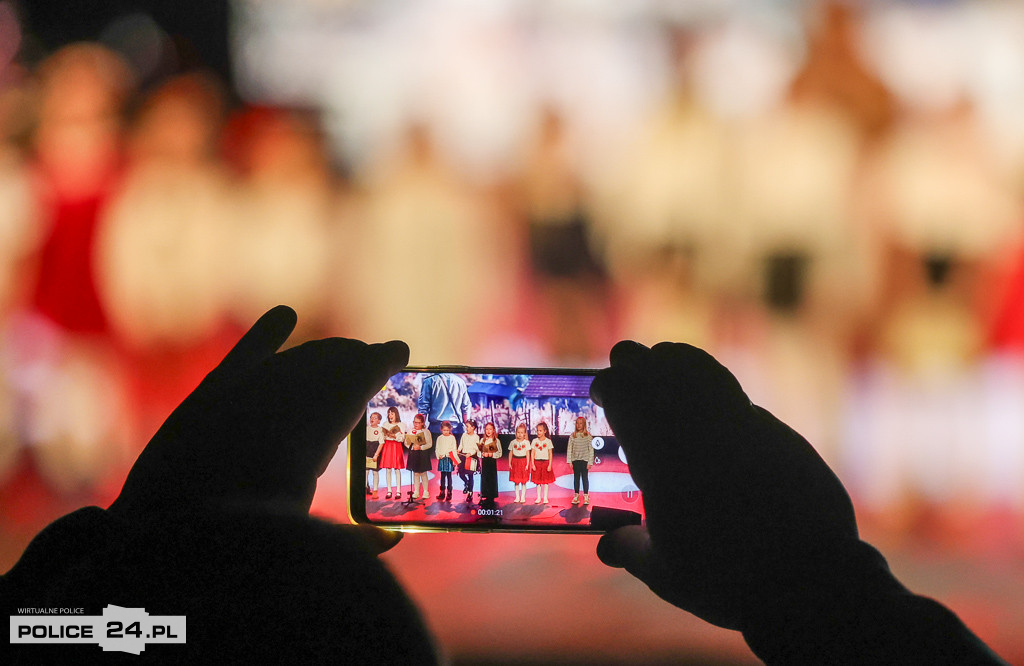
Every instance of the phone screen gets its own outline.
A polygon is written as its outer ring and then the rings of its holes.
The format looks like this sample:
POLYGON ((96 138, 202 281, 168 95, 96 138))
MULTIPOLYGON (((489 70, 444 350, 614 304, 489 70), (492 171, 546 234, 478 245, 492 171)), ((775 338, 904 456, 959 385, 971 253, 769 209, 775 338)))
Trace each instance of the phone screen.
POLYGON ((383 389, 368 402, 365 419, 350 438, 350 509, 356 521, 394 527, 479 530, 602 531, 605 516, 633 516, 627 522, 641 522, 643 513, 642 497, 630 474, 626 458, 600 409, 588 395, 596 371, 504 368, 410 369, 392 376, 383 389))

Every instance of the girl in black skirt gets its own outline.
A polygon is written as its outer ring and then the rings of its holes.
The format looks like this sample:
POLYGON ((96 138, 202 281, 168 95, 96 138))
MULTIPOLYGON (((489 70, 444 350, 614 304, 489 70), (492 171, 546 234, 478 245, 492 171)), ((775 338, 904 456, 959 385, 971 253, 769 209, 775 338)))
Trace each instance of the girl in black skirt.
POLYGON ((425 415, 417 414, 414 418, 412 431, 406 434, 405 441, 405 446, 409 451, 406 467, 412 472, 413 478, 413 499, 419 499, 422 487, 422 498, 427 500, 428 496, 427 484, 429 479, 427 473, 432 469, 431 454, 429 450, 433 445, 431 433, 425 429, 425 415))

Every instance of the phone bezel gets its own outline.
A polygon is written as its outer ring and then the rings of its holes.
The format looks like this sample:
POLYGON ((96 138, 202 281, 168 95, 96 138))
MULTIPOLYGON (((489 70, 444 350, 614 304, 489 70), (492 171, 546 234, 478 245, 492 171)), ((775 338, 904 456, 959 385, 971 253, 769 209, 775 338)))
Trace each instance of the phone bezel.
MULTIPOLYGON (((365 427, 369 412, 365 409, 362 417, 348 437, 347 456, 348 512, 350 521, 357 524, 369 524, 386 530, 408 532, 532 533, 565 534, 605 534, 604 530, 589 526, 585 528, 567 528, 556 525, 514 525, 502 523, 473 523, 461 525, 426 523, 422 522, 388 523, 375 522, 366 516, 365 474, 365 456, 359 457, 353 455, 353 449, 364 453, 366 446, 365 427), (356 484, 356 478, 365 482, 356 484)), ((517 374, 583 376, 595 376, 600 368, 543 368, 476 366, 407 366, 395 374, 414 372, 422 373, 445 372, 473 374, 517 374)))

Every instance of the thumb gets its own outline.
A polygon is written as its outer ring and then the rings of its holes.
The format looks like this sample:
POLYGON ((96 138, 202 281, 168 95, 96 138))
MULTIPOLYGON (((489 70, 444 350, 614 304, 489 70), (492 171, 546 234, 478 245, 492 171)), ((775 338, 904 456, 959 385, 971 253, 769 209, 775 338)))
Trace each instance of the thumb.
POLYGON ((230 373, 246 367, 274 354, 283 345, 294 329, 297 321, 297 315, 293 309, 285 305, 280 305, 273 308, 260 317, 227 354, 212 374, 230 373))
POLYGON ((609 566, 622 568, 645 584, 660 598, 713 624, 730 629, 739 629, 741 625, 739 612, 733 595, 720 593, 740 589, 737 585, 723 587, 707 581, 709 575, 721 577, 722 573, 713 566, 700 570, 687 566, 685 561, 679 559, 667 560, 652 545, 649 533, 645 527, 630 525, 615 530, 604 535, 598 543, 597 553, 602 562, 609 566))
POLYGON ((355 525, 353 526, 339 526, 339 528, 351 530, 359 535, 360 538, 370 551, 375 555, 379 555, 389 550, 398 544, 403 537, 403 533, 381 529, 371 525, 355 525))
POLYGON ((597 554, 599 559, 608 566, 619 568, 624 568, 630 573, 643 580, 643 573, 646 569, 651 556, 651 546, 650 537, 646 527, 638 525, 628 525, 606 533, 600 540, 597 546, 597 554))

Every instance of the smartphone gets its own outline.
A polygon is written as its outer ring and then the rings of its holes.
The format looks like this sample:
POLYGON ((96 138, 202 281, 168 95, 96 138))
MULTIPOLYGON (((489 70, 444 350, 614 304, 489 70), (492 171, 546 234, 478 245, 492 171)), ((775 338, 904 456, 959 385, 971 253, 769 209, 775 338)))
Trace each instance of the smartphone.
POLYGON ((603 410, 590 399, 590 386, 597 371, 590 369, 443 367, 409 367, 391 377, 381 391, 369 401, 363 421, 353 430, 348 443, 349 510, 352 521, 406 531, 439 531, 597 533, 625 524, 641 524, 644 512, 641 494, 630 475, 627 458, 608 425, 603 410))

